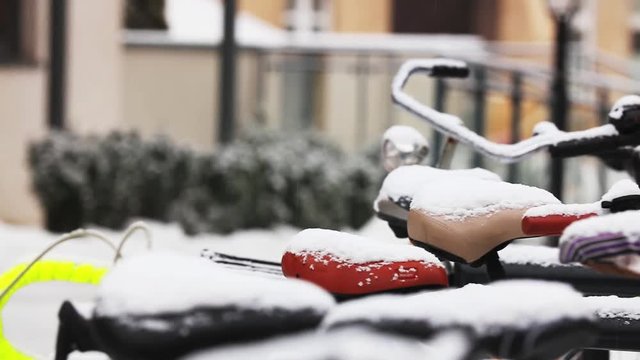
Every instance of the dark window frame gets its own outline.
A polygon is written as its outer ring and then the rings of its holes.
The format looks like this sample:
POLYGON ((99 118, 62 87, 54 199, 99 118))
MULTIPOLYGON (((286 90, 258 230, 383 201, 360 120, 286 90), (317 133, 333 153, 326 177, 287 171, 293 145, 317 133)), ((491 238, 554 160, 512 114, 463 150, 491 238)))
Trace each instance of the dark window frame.
POLYGON ((22 27, 23 23, 22 8, 22 4, 21 0, 0 0, 0 29, 0 64, 15 63, 23 60, 22 37, 22 27))

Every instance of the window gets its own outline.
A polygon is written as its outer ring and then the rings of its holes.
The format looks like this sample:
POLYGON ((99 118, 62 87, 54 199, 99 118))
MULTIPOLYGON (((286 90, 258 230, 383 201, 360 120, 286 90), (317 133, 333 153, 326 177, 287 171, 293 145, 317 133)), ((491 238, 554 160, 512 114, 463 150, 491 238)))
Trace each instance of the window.
POLYGON ((9 63, 21 60, 21 4, 20 0, 0 0, 0 63, 9 63))
POLYGON ((152 29, 163 30, 167 29, 167 25, 164 14, 165 2, 164 0, 126 0, 126 17, 125 21, 127 29, 152 29))

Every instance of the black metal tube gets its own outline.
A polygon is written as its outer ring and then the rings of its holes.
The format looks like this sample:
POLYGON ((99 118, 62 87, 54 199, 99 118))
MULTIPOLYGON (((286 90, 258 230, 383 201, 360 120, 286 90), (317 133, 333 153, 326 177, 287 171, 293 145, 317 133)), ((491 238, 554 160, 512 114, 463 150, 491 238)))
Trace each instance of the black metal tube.
POLYGON ((65 129, 66 71, 66 16, 67 0, 51 0, 50 5, 50 19, 49 64, 49 73, 48 114, 48 124, 51 129, 65 129))
POLYGON ((218 140, 222 143, 227 143, 233 139, 235 127, 235 87, 236 59, 235 24, 236 0, 224 0, 224 7, 223 39, 221 48, 220 85, 219 119, 218 140))
MULTIPOLYGON (((558 129, 565 131, 567 130, 568 101, 567 88, 567 60, 570 16, 558 16, 556 19, 556 31, 554 61, 554 68, 550 94, 551 94, 551 119, 558 129)), ((550 190, 558 199, 562 200, 564 180, 564 164, 562 158, 551 159, 551 169, 550 190)))
MULTIPOLYGON (((520 140, 522 107, 522 75, 518 72, 513 72, 511 78, 512 85, 511 90, 511 103, 512 107, 511 118, 511 142, 515 143, 520 140)), ((509 165, 508 174, 508 178, 509 182, 518 182, 519 174, 518 162, 509 165)))
MULTIPOLYGON (((486 92, 486 69, 483 67, 477 67, 474 72, 475 73, 474 104, 474 114, 473 123, 474 131, 481 136, 485 136, 485 126, 486 92)), ((473 167, 483 167, 483 160, 482 155, 478 152, 474 150, 473 157, 473 167)))
MULTIPOLYGON (((447 85, 444 79, 440 78, 437 78, 435 84, 435 88, 434 109, 441 112, 444 112, 446 106, 447 90, 447 85)), ((432 166, 437 166, 440 162, 439 156, 442 154, 443 148, 443 136, 437 130, 433 129, 433 135, 432 139, 433 145, 431 150, 432 154, 432 166)))

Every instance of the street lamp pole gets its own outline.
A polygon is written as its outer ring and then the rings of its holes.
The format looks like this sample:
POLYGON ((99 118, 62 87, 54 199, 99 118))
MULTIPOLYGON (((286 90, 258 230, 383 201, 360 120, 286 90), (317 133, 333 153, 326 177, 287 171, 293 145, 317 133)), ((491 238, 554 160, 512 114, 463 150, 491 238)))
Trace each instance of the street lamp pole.
MULTIPOLYGON (((567 66, 571 24, 571 20, 578 8, 579 4, 579 0, 549 0, 550 11, 555 21, 555 46, 554 53, 553 74, 550 91, 551 119, 558 129, 565 131, 567 130, 567 120, 569 109, 569 103, 567 91, 568 68, 567 66)), ((551 159, 551 169, 550 190, 558 199, 562 200, 564 179, 564 164, 562 159, 551 159)))

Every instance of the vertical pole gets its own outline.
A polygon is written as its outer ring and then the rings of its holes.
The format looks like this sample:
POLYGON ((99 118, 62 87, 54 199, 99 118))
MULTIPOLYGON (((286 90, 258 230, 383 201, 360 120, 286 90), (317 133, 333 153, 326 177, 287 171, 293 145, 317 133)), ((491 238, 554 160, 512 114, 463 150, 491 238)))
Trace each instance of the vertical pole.
POLYGON ((224 9, 223 38, 221 49, 220 83, 219 124, 218 138, 221 143, 226 143, 232 140, 234 134, 235 110, 235 82, 236 62, 235 24, 236 0, 224 0, 224 9))
POLYGON ((367 140, 368 126, 368 113, 367 109, 368 101, 368 85, 367 87, 369 68, 369 60, 367 56, 360 54, 358 57, 356 68, 356 72, 358 81, 357 97, 358 101, 357 108, 357 115, 358 127, 356 130, 357 144, 365 145, 367 140))
POLYGON ((266 55, 263 50, 258 50, 255 52, 256 60, 256 69, 255 67, 256 75, 256 107, 255 112, 256 122, 261 125, 266 125, 266 117, 267 117, 265 108, 266 104, 265 93, 266 80, 267 72, 266 55))
POLYGON ((66 64, 66 16, 67 0, 51 0, 50 5, 50 38, 49 42, 50 60, 49 69, 48 120, 48 124, 51 129, 65 129, 65 124, 66 64))
MULTIPOLYGON (((597 95, 598 97, 598 114, 599 118, 598 120, 600 124, 604 124, 608 122, 609 102, 609 96, 607 88, 600 88, 597 95)), ((607 189, 607 172, 606 167, 600 160, 598 163, 598 183, 601 195, 605 193, 607 189)))
MULTIPOLYGON (((511 118, 511 142, 515 143, 520 140, 522 113, 522 75, 518 72, 513 72, 511 75, 511 103, 512 107, 511 118)), ((519 177, 519 170, 518 163, 515 162, 509 165, 508 174, 508 178, 509 182, 517 182, 519 177)))
MULTIPOLYGON (((440 78, 437 78, 435 84, 435 90, 434 107, 436 111, 444 112, 446 106, 447 90, 447 85, 444 79, 440 78)), ((432 140, 433 144, 432 151, 433 155, 432 162, 432 166, 437 167, 442 162, 439 158, 443 151, 443 136, 433 127, 433 136, 432 140)))
MULTIPOLYGON (((551 87, 551 106, 552 120, 559 130, 566 131, 567 127, 568 99, 566 86, 567 80, 567 51, 569 36, 569 16, 561 15, 556 18, 556 31, 554 61, 554 69, 551 87)), ((558 199, 562 200, 564 179, 564 164, 562 159, 556 158, 551 160, 551 175, 550 190, 558 199)))
MULTIPOLYGON (((484 136, 485 124, 485 115, 486 85, 486 69, 483 67, 477 67, 475 70, 475 78, 474 101, 474 123, 473 121, 474 130, 478 135, 484 136)), ((482 167, 483 161, 481 154, 479 152, 475 151, 473 155, 473 167, 482 167)))

